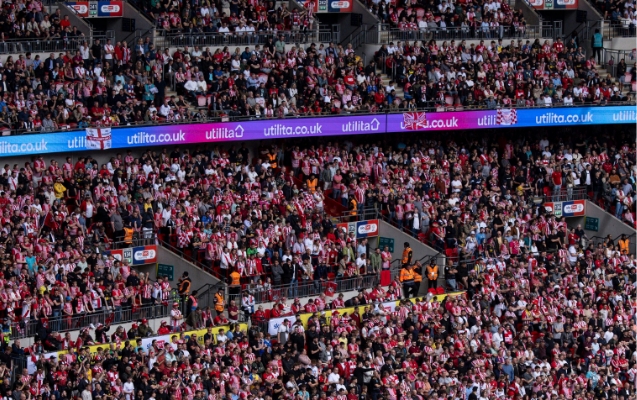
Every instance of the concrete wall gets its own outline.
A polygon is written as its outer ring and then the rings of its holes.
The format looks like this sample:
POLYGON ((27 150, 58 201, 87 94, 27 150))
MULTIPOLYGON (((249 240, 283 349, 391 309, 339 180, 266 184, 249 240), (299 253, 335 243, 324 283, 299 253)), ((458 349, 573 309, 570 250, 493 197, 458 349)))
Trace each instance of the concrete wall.
MULTIPOLYGON (((384 221, 380 220, 379 223, 379 236, 382 237, 394 239, 394 251, 392 254, 392 260, 399 259, 401 258, 405 242, 409 243, 413 252, 412 261, 418 261, 426 257, 430 257, 439 254, 435 249, 418 241, 417 239, 403 232, 384 221)), ((445 258, 444 254, 440 254, 437 258, 437 264, 439 267, 439 280, 443 280, 444 272, 445 258)), ((417 295, 421 295, 425 293, 427 289, 427 284, 426 279, 424 279, 417 295)), ((395 269, 395 264, 391 266, 395 269)))
POLYGON ((534 8, 530 6, 526 0, 516 0, 515 2, 514 9, 521 10, 527 25, 539 25, 541 18, 534 8))
MULTIPOLYGON (((158 262, 162 264, 173 265, 174 267, 174 280, 172 283, 172 287, 176 286, 177 281, 182 274, 187 271, 192 281, 192 290, 196 290, 207 284, 215 285, 219 283, 219 279, 205 271, 178 255, 158 245, 158 262)), ((156 279, 156 268, 153 266, 150 277, 152 279, 156 279)))
POLYGON ((378 18, 373 14, 369 10, 365 4, 359 0, 353 0, 353 13, 358 13, 362 14, 362 23, 369 26, 378 24, 379 22, 378 18))
MULTIPOLYGON (((614 239, 618 238, 622 233, 630 236, 635 234, 635 230, 598 206, 592 202, 587 200, 586 203, 586 216, 600 219, 599 220, 599 229, 597 232, 588 230, 585 230, 586 235, 590 238, 594 236, 603 237, 610 235, 614 239)), ((585 227, 585 217, 578 217, 576 218, 569 218, 567 221, 569 228, 578 226, 585 227)), ((636 239, 632 237, 631 242, 633 245, 631 248, 632 255, 636 253, 635 245, 636 239)))
MULTIPOLYGON (((608 49, 618 50, 631 51, 637 47, 636 39, 634 37, 630 38, 630 37, 625 38, 619 37, 621 38, 615 38, 609 41, 607 39, 605 47, 608 49)), ((627 57, 626 59, 627 63, 631 61, 627 57)), ((617 63, 620 60, 616 60, 617 63)))
MULTIPOLYGON (((155 24, 142 15, 140 12, 127 2, 123 2, 124 6, 123 15, 124 18, 131 18, 136 20, 135 22, 137 31, 145 32, 154 28, 155 24)), ((133 32, 123 32, 122 27, 123 22, 122 18, 112 18, 107 21, 107 26, 108 30, 113 30, 115 33, 114 43, 125 40, 130 44, 134 44, 135 37, 133 32)))
POLYGON ((90 42, 91 28, 89 24, 82 18, 76 15, 76 13, 64 3, 59 3, 58 6, 63 17, 64 16, 68 15, 72 26, 77 26, 78 30, 82 32, 86 36, 88 41, 90 42))

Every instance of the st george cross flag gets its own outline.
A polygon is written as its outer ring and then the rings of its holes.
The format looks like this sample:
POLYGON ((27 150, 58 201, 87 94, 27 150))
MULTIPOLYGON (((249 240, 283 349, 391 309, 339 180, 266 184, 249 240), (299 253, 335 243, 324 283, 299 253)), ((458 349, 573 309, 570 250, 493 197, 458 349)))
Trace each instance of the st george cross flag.
POLYGON ((112 148, 112 143, 111 128, 86 128, 86 149, 103 150, 112 148))
POLYGON ((497 119, 496 121, 497 125, 515 125, 517 122, 517 109, 509 109, 503 108, 505 109, 498 109, 497 114, 497 119))

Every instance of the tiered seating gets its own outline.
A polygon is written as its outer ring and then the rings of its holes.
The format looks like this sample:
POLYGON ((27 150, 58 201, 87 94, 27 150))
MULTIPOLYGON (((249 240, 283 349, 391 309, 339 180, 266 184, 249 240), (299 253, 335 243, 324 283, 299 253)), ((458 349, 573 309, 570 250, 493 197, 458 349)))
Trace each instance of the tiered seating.
POLYGON ((630 100, 635 92, 631 87, 635 81, 634 63, 628 65, 624 59, 616 70, 616 76, 612 76, 592 58, 580 52, 572 42, 564 43, 558 38, 554 43, 525 40, 481 40, 479 44, 467 46, 456 41, 400 42, 383 45, 375 55, 376 64, 389 76, 384 81, 393 81, 400 90, 397 96, 397 102, 404 101, 416 108, 433 107, 441 111, 477 107, 498 108, 588 104, 599 105, 630 100))

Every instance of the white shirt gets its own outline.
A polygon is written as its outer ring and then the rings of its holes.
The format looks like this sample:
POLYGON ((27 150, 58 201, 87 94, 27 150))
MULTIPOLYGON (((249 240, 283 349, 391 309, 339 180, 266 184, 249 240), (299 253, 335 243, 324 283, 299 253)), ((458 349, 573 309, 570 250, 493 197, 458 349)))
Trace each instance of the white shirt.
POLYGON ((164 116, 168 116, 169 112, 170 112, 171 108, 170 106, 166 104, 162 104, 160 107, 159 112, 160 115, 164 116))
POLYGON ((134 394, 135 388, 134 383, 132 382, 128 382, 128 381, 124 383, 123 387, 123 391, 126 396, 126 400, 131 400, 132 395, 134 394))
POLYGON ((114 47, 113 45, 106 44, 104 47, 105 52, 104 59, 113 59, 113 55, 114 47))

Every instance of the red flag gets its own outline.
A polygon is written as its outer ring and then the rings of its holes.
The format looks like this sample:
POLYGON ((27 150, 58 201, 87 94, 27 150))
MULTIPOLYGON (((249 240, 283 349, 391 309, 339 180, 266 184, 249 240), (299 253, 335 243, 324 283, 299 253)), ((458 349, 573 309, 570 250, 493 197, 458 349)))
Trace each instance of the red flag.
POLYGON ((326 288, 324 291, 325 296, 328 297, 333 297, 335 294, 337 286, 337 284, 333 282, 327 282, 326 284, 326 288))
POLYGON ((53 230, 57 230, 58 228, 58 223, 56 222, 54 217, 51 211, 49 211, 45 217, 45 219, 43 225, 48 227, 53 230))

